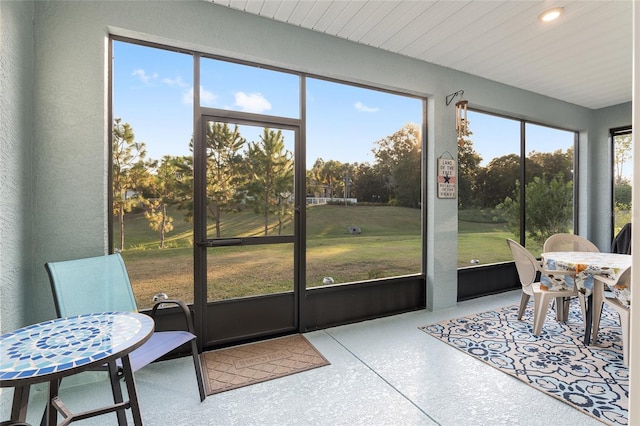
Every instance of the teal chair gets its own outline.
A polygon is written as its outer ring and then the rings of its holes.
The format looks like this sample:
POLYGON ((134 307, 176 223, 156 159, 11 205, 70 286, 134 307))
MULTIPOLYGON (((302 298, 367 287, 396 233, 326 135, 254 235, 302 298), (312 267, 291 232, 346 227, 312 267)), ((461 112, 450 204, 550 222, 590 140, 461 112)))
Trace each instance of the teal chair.
MULTIPOLYGON (((112 312, 116 311, 137 312, 137 308, 128 274, 123 260, 120 254, 107 255, 66 261, 45 263, 45 267, 48 273, 58 317, 63 317, 95 312, 112 312)), ((184 302, 177 300, 160 300, 154 305, 150 314, 153 319, 160 305, 171 304, 180 307, 185 319, 186 330, 164 331, 156 331, 148 341, 130 354, 131 367, 134 372, 168 354, 185 344, 190 344, 201 401, 206 398, 201 365, 190 311, 184 302)), ((120 390, 120 386, 115 386, 122 375, 121 372, 111 372, 112 388, 120 390)), ((114 394, 114 399, 122 396, 114 394)))

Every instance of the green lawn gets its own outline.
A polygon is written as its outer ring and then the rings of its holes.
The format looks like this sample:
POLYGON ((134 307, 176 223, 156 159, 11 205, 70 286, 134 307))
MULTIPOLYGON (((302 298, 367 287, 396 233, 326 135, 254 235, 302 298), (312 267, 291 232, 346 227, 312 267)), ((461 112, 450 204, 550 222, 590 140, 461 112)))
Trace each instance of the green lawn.
POLYGON ((500 262, 513 259, 505 240, 508 238, 515 238, 513 234, 507 229, 505 223, 488 223, 464 221, 460 220, 458 232, 458 266, 463 267, 472 265, 470 260, 478 260, 482 264, 500 262))
MULTIPOLYGON (((332 277, 335 283, 349 282, 416 273, 420 271, 421 246, 420 210, 388 206, 356 206, 322 205, 309 207, 307 211, 306 274, 305 281, 308 287, 323 285, 323 277, 332 277), (358 226, 362 232, 356 235, 349 233, 349 226, 358 226)), ((139 306, 150 307, 152 294, 162 291, 173 297, 193 301, 193 271, 192 224, 183 220, 184 212, 171 208, 169 213, 174 217, 174 230, 167 234, 166 249, 159 250, 159 234, 149 228, 143 214, 130 214, 125 220, 125 248, 122 253, 127 265, 139 306)), ((291 290, 293 285, 293 244, 213 248, 208 250, 208 298, 214 300, 291 290)), ((506 229, 504 223, 459 221, 459 266, 469 266, 470 259, 477 259, 483 264, 509 260, 511 256, 505 243, 505 238, 512 237, 506 229)), ((262 229, 262 220, 251 211, 224 214, 221 224, 222 236, 237 236, 256 235, 256 229, 262 229)), ((287 223, 282 234, 292 234, 292 223, 287 223)), ((114 233, 117 242, 118 228, 116 223, 114 233)), ((208 234, 213 235, 212 226, 208 234)))

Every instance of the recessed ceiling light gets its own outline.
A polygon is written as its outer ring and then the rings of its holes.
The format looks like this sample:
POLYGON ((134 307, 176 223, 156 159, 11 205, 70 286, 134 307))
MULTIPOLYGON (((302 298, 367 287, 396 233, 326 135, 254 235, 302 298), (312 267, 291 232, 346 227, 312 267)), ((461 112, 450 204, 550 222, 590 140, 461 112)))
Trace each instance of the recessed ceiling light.
POLYGON ((547 10, 540 15, 538 19, 543 22, 548 22, 556 19, 563 13, 564 9, 563 7, 556 7, 558 8, 554 8, 547 10))

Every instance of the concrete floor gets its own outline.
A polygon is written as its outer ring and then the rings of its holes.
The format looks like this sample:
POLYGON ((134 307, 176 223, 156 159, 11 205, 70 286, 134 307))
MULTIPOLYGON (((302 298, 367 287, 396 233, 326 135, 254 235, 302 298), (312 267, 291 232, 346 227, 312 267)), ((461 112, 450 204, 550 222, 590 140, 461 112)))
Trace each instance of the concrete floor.
MULTIPOLYGON (((328 366, 211 396, 200 403, 191 360, 186 358, 156 363, 136 372, 136 381, 143 420, 146 425, 472 425, 602 425, 597 420, 443 343, 419 330, 418 326, 520 302, 520 290, 459 303, 455 308, 434 312, 420 311, 307 333, 306 338, 332 363, 328 366)), ((111 403, 109 386, 100 373, 91 372, 63 381, 60 397, 73 412, 111 403), (83 384, 89 378, 93 383, 83 384)), ((40 423, 47 387, 37 386, 32 388, 28 420, 33 426, 40 423)), ((115 413, 73 423, 80 425, 116 425, 115 413)), ((5 391, 2 396, 1 419, 8 419, 11 393, 5 391)))

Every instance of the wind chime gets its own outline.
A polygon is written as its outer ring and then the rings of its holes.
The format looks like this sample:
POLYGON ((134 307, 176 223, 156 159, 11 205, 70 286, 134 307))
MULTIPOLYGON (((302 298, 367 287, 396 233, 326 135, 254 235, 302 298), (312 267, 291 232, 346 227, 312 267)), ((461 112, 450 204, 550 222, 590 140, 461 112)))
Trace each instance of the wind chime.
POLYGON ((456 132, 459 146, 460 145, 461 147, 464 143, 464 137, 468 135, 468 124, 467 115, 468 105, 468 101, 463 99, 464 90, 460 90, 451 94, 446 97, 446 105, 448 106, 456 96, 460 96, 461 100, 455 103, 456 113, 456 132))

